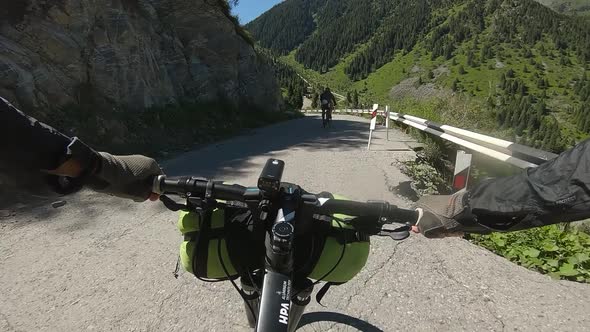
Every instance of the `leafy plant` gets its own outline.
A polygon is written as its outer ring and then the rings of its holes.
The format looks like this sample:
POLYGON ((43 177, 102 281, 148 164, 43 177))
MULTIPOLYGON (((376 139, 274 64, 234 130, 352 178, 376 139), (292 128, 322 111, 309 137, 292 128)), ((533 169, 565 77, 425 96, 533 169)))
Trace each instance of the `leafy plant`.
POLYGON ((420 195, 433 195, 449 191, 449 186, 441 174, 432 166, 426 163, 417 161, 407 161, 403 163, 402 172, 413 179, 412 187, 420 195))
POLYGON ((556 279, 563 279, 590 283, 590 235, 574 230, 567 231, 562 229, 557 225, 550 226, 509 233, 495 233, 488 235, 469 235, 470 241, 484 247, 525 267, 547 274, 556 279))

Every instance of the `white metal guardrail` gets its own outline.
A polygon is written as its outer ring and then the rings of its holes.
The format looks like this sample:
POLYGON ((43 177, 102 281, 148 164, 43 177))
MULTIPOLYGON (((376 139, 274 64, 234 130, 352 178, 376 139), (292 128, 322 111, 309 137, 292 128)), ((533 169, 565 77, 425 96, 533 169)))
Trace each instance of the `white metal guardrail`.
MULTIPOLYGON (((369 114, 373 112, 371 109, 337 109, 332 111, 334 113, 357 114, 369 114)), ((311 110, 301 110, 302 113, 321 113, 321 109, 313 109, 311 110)), ((379 115, 384 115, 385 112, 383 110, 379 110, 377 111, 379 115)))
POLYGON ((468 149, 511 164, 520 168, 535 167, 546 161, 550 160, 558 156, 552 153, 533 148, 512 142, 500 139, 451 126, 443 125, 427 120, 413 116, 396 113, 390 113, 390 118, 396 121, 410 126, 462 146, 468 149))
MULTIPOLYGON (((441 124, 417 117, 400 113, 390 112, 389 115, 390 119, 428 133, 446 140, 468 149, 521 168, 535 167, 546 161, 550 160, 558 156, 552 153, 533 148, 512 142, 481 134, 463 129, 441 124)), ((334 113, 361 114, 370 114, 373 110, 365 109, 341 109, 332 111, 334 113)), ((301 110, 305 113, 312 113, 321 112, 321 110, 301 110)), ((386 111, 378 110, 378 115, 385 115, 386 111)))

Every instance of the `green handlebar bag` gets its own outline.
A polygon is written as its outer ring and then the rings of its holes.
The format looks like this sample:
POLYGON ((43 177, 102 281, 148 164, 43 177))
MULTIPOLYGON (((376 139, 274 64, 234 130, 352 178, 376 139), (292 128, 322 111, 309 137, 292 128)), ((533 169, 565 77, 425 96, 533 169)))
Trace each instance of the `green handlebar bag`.
POLYGON ((180 247, 180 261, 184 269, 200 278, 215 279, 221 280, 226 279, 233 278, 237 275, 237 271, 232 262, 229 256, 225 234, 225 210, 216 208, 212 211, 200 213, 194 212, 181 211, 178 223, 178 228, 184 236, 184 240, 180 247))
MULTIPOLYGON (((253 225, 251 212, 244 208, 227 207, 220 203, 220 207, 209 210, 194 212, 181 211, 177 225, 184 238, 180 246, 180 263, 185 270, 199 278, 211 281, 234 279, 250 271, 264 268, 265 246, 265 229, 253 225)), ((355 230, 343 221, 353 218, 345 215, 334 215, 312 220, 304 226, 300 225, 302 229, 298 234, 296 225, 294 265, 294 278, 307 277, 311 279, 340 284, 348 281, 358 274, 366 264, 370 250, 369 237, 355 230)))

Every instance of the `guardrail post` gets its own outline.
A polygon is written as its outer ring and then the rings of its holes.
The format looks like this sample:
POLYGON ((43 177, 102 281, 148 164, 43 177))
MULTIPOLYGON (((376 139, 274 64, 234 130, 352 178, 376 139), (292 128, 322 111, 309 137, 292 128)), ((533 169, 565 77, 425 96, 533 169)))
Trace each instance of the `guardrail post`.
POLYGON ((452 188, 453 188, 453 192, 458 192, 464 190, 466 190, 468 182, 470 171, 472 156, 473 155, 469 154, 462 150, 458 150, 457 152, 454 172, 454 176, 452 188))
POLYGON ((388 105, 387 105, 385 109, 385 118, 386 134, 386 138, 389 142, 389 115, 390 109, 388 105))

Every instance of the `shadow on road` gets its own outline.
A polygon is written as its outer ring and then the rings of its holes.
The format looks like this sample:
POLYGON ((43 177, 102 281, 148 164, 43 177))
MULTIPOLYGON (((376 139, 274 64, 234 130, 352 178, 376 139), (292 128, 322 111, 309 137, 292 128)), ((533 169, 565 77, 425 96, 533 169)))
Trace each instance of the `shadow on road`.
POLYGON ((301 149, 307 151, 330 150, 342 151, 361 148, 367 144, 368 136, 368 123, 357 121, 352 118, 334 119, 331 128, 324 129, 321 125, 321 118, 317 116, 308 116, 301 119, 294 120, 255 130, 254 134, 241 136, 224 141, 212 144, 201 149, 187 153, 162 164, 167 175, 195 175, 213 178, 222 173, 224 177, 231 176, 239 177, 248 172, 254 165, 247 160, 251 157, 274 153, 289 149, 301 149))
POLYGON ((337 323, 349 326, 363 332, 384 332, 381 329, 367 322, 360 319, 349 316, 344 314, 332 312, 314 312, 312 313, 308 313, 303 315, 300 321, 298 328, 299 329, 307 325, 319 322, 324 322, 337 323))
MULTIPOLYGON (((208 145, 200 149, 186 153, 176 158, 162 163, 165 172, 169 175, 192 175, 218 179, 219 176, 227 177, 231 176, 240 177, 255 169, 255 173, 260 172, 260 166, 253 163, 249 159, 256 156, 269 155, 281 151, 295 148, 307 151, 326 150, 333 149, 339 151, 350 149, 358 149, 366 145, 368 137, 368 124, 354 119, 335 119, 331 128, 326 129, 322 128, 320 117, 308 116, 300 119, 285 122, 254 130, 248 134, 208 145)), ((102 213, 113 209, 124 210, 131 208, 127 201, 112 198, 98 201, 88 200, 76 200, 75 205, 67 204, 64 208, 55 209, 49 204, 52 200, 40 198, 36 200, 26 199, 27 205, 15 213, 19 220, 39 221, 48 220, 73 206, 77 209, 84 211, 87 221, 78 223, 77 228, 83 228, 91 220, 93 220, 102 213)), ((0 198, 0 206, 11 207, 13 202, 9 202, 0 198)), ((16 218, 0 218, 0 222, 13 222, 16 218)), ((52 199, 55 200, 69 200, 68 197, 52 199)), ((17 209, 13 208, 9 212, 17 209)))

